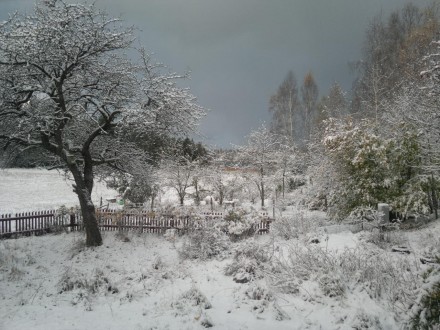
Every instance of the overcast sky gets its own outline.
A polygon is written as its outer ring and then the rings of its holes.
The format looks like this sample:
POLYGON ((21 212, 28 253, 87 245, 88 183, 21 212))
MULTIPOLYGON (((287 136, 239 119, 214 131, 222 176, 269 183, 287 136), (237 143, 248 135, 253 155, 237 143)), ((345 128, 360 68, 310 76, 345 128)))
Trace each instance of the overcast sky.
MULTIPOLYGON (((153 53, 157 60, 169 66, 174 71, 181 72, 190 69, 192 78, 186 84, 198 98, 200 104, 210 110, 199 128, 207 144, 229 148, 231 143, 240 144, 251 130, 259 127, 261 123, 270 121, 267 103, 289 70, 293 70, 299 83, 308 71, 312 71, 317 81, 321 95, 326 94, 332 82, 337 81, 348 90, 354 77, 347 66, 349 62, 359 60, 366 27, 374 16, 381 13, 385 16, 392 11, 405 5, 408 0, 166 0, 96 0, 97 6, 106 9, 111 15, 121 15, 128 24, 137 26, 140 43, 153 53)), ((0 0, 0 20, 6 20, 8 13, 18 10, 32 10, 34 0, 0 0)), ((428 3, 428 1, 416 0, 416 4, 428 3)))

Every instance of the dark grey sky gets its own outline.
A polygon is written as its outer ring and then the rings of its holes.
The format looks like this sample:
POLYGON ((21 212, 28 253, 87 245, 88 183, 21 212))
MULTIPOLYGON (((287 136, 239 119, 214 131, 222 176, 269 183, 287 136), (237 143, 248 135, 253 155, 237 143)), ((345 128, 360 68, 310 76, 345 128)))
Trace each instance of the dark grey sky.
MULTIPOLYGON (((268 110, 268 101, 289 70, 293 70, 299 82, 310 69, 314 73, 321 95, 326 94, 332 82, 336 80, 346 89, 350 88, 353 77, 348 68, 348 62, 359 59, 365 30, 373 16, 381 12, 384 16, 393 10, 407 4, 407 0, 124 0, 96 0, 98 7, 104 8, 113 15, 121 15, 126 22, 139 28, 139 40, 149 51, 154 53, 157 60, 166 64, 174 71, 180 72, 190 69, 193 77, 186 84, 198 98, 201 105, 211 110, 199 127, 208 144, 227 147, 232 143, 240 144, 248 133, 262 123, 270 121, 268 110)), ((6 19, 7 13, 17 10, 31 10, 34 0, 0 0, 0 20, 6 19)), ((431 1, 416 0, 420 5, 431 1)))

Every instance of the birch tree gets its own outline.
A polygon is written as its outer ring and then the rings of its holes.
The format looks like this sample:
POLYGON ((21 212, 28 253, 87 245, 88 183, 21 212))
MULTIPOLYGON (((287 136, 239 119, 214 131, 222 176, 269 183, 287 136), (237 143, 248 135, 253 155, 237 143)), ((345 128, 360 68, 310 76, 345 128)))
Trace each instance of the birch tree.
POLYGON ((289 71, 281 85, 279 87, 276 94, 273 95, 270 99, 269 110, 272 114, 272 129, 275 133, 285 135, 291 142, 295 139, 298 114, 299 105, 297 81, 292 71, 289 71))
POLYGON ((173 134, 191 131, 204 112, 187 89, 176 86, 176 79, 186 77, 165 71, 163 65, 156 64, 142 48, 136 61, 128 59, 123 53, 131 48, 134 40, 132 28, 124 27, 119 19, 115 19, 87 4, 69 4, 61 0, 48 0, 37 3, 32 14, 15 14, 0 25, 0 142, 3 148, 25 152, 33 148, 47 151, 56 161, 54 165, 71 173, 74 179, 74 191, 78 197, 83 218, 88 246, 98 246, 102 243, 91 195, 97 170, 105 166, 124 171, 137 167, 130 161, 143 158, 131 156, 132 144, 126 144, 122 131, 141 132, 148 128, 164 134, 173 134))
POLYGON ((303 138, 307 141, 310 141, 312 131, 313 127, 312 128, 316 114, 318 97, 319 91, 312 73, 308 72, 304 78, 303 84, 301 88, 301 95, 303 103, 304 130, 304 134, 303 138))

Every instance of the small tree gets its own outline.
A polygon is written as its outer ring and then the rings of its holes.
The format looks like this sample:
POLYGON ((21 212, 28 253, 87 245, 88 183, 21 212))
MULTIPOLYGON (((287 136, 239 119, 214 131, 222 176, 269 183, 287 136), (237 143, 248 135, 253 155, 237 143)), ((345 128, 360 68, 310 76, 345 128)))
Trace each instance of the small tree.
POLYGON ((284 139, 280 139, 285 142, 279 144, 277 149, 273 151, 272 158, 273 156, 273 162, 276 166, 276 170, 277 180, 281 177, 281 188, 282 198, 286 197, 285 196, 286 184, 286 180, 289 174, 299 172, 300 162, 303 158, 300 153, 298 148, 292 144, 288 143, 288 141, 284 139))
POLYGON ((184 76, 162 72, 163 66, 153 63, 147 52, 140 50, 139 62, 131 61, 122 53, 130 48, 134 39, 132 29, 121 27, 119 19, 111 18, 91 5, 81 4, 68 4, 61 0, 45 0, 37 3, 33 15, 14 14, 0 25, 0 142, 4 148, 24 152, 34 148, 43 149, 53 157, 54 165, 71 173, 75 181, 74 190, 79 199, 86 233, 86 245, 91 246, 101 245, 102 241, 91 196, 96 170, 107 166, 119 171, 127 171, 137 167, 131 160, 140 160, 142 165, 142 157, 133 156, 136 146, 125 141, 123 132, 143 132, 146 128, 167 134, 184 133, 191 130, 204 111, 195 103, 195 99, 188 91, 177 86, 175 80, 184 76))
POLYGON ((185 198, 188 192, 188 189, 193 186, 193 176, 195 173, 197 166, 196 162, 193 162, 187 158, 183 156, 172 156, 165 159, 161 168, 167 186, 168 186, 174 189, 178 195, 180 205, 183 206, 185 198))
POLYGON ((214 166, 216 165, 210 167, 210 172, 207 176, 207 180, 210 185, 212 192, 217 196, 219 205, 222 206, 226 198, 233 199, 236 197, 236 193, 242 190, 243 184, 243 178, 235 173, 230 173, 225 171, 224 167, 214 166))
POLYGON ((267 187, 266 183, 269 172, 273 175, 275 160, 275 151, 280 147, 280 137, 277 135, 272 133, 263 125, 258 130, 254 131, 249 135, 247 145, 243 146, 238 149, 242 159, 242 163, 247 165, 252 170, 256 170, 256 175, 253 180, 259 192, 262 207, 265 206, 266 191, 267 187))

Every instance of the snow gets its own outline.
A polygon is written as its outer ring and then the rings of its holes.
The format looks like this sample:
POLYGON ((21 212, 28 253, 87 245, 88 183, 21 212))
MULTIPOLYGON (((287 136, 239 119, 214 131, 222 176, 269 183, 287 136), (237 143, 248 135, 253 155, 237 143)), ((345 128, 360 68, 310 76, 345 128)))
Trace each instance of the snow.
MULTIPOLYGON (((229 243, 228 248, 221 257, 206 260, 182 258, 179 254, 187 237, 173 235, 103 232, 104 243, 101 247, 84 248, 84 234, 79 232, 55 234, 0 241, 0 329, 95 329, 203 329, 211 324, 216 329, 401 329, 409 310, 409 306, 396 305, 392 294, 408 282, 415 286, 422 280, 420 275, 428 266, 417 261, 423 256, 429 257, 428 250, 440 247, 440 222, 432 222, 422 229, 402 232, 393 244, 403 240, 411 251, 410 256, 391 252, 391 246, 380 247, 373 243, 372 233, 368 231, 352 232, 348 226, 328 227, 323 212, 299 210, 290 205, 281 215, 295 219, 300 230, 297 237, 286 240, 271 234, 229 243), (225 268, 234 261, 234 251, 245 251, 246 246, 272 253, 269 261, 258 266, 259 276, 255 276, 248 283, 235 283, 232 276, 225 275, 225 268), (300 256, 307 257, 319 252, 316 260, 323 263, 311 265, 314 269, 304 276, 295 276, 296 292, 287 292, 275 284, 273 277, 280 276, 271 267, 284 265, 292 277, 296 270, 288 268, 289 253, 296 249, 300 256), (338 256, 356 256, 356 269, 351 273, 343 273, 346 269, 337 264, 338 256), (339 284, 344 291, 330 296, 324 289, 337 290, 339 284), (388 277, 396 270, 402 272, 404 279, 388 277), (375 286, 391 287, 380 294, 373 290, 375 286)), ((2 193, 3 207, 19 209, 25 206, 32 208, 51 202, 75 205, 76 199, 67 182, 55 172, 40 170, 10 170, 0 172, 2 189, 9 186, 11 194, 2 193), (31 184, 28 179, 38 179, 31 184)), ((112 191, 102 187, 98 189, 104 197, 114 196, 112 191)), ((173 197, 164 191, 162 199, 171 202, 173 197)), ((404 290, 408 296, 413 288, 408 285, 404 290)), ((294 268, 309 267, 302 264, 293 264, 294 268)))
MULTIPOLYGON (((55 209, 63 205, 71 207, 79 204, 77 195, 73 192, 72 181, 65 178, 63 174, 56 171, 49 171, 45 169, 2 169, 0 172, 0 214, 28 211, 55 209)), ((95 184, 92 195, 92 199, 95 205, 99 205, 101 198, 105 204, 106 198, 115 197, 117 192, 106 187, 105 183, 97 181, 95 184)))
MULTIPOLYGON (((88 249, 81 245, 83 233, 74 233, 23 238, 0 242, 0 298, 2 305, 0 312, 0 328, 9 329, 103 329, 203 329, 202 320, 207 319, 218 329, 351 329, 363 319, 377 321, 383 329, 398 329, 400 325, 386 307, 373 300, 366 291, 350 290, 344 298, 331 298, 323 295, 315 281, 305 281, 298 293, 293 295, 284 294, 271 289, 264 280, 241 284, 235 283, 230 276, 224 275, 224 269, 230 260, 191 261, 178 259, 179 240, 173 243, 160 236, 128 234, 130 242, 125 242, 113 233, 104 233, 104 246, 88 249), (74 281, 85 281, 94 278, 98 273, 109 281, 94 294, 82 287, 60 293, 64 276, 74 281), (201 292, 213 307, 208 309, 192 305, 187 301, 179 303, 183 294, 193 288, 201 292), (275 297, 275 301, 251 300, 246 293, 256 287, 266 288, 275 297), (280 310, 284 313, 285 320, 276 320, 280 310)), ((329 234, 328 244, 333 248, 339 250, 356 243, 357 235, 349 233, 329 234)), ((260 243, 269 240, 269 236, 257 238, 260 243)))

